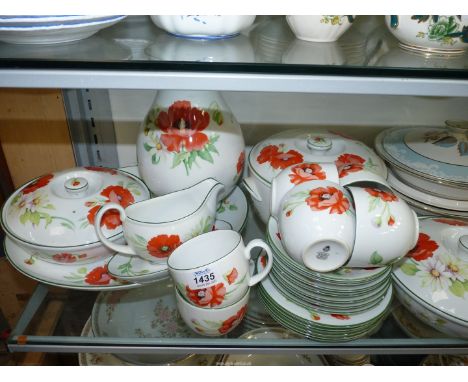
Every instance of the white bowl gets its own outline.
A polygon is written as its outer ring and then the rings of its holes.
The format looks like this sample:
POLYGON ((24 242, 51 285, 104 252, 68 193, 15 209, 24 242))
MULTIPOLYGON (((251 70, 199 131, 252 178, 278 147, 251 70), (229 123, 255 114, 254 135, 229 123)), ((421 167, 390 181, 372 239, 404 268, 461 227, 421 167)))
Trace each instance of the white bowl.
POLYGON ((464 29, 468 27, 468 16, 452 15, 430 15, 425 16, 409 15, 386 15, 385 19, 387 26, 392 34, 398 39, 403 47, 409 49, 429 52, 442 53, 462 53, 468 45, 468 32, 464 29))
POLYGON ((233 37, 245 29, 252 25, 255 19, 256 15, 152 15, 151 19, 157 26, 174 35, 181 37, 200 39, 216 39, 233 37))
POLYGON ((330 42, 338 40, 351 26, 353 21, 354 16, 336 15, 288 15, 286 19, 291 29, 299 40, 303 40, 317 42, 330 42))

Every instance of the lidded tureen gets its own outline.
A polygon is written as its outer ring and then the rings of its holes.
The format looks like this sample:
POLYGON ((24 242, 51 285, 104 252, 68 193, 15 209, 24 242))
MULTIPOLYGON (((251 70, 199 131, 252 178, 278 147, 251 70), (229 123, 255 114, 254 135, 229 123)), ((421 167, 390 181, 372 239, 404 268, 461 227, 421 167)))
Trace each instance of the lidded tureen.
POLYGON ((159 91, 150 110, 142 124, 137 143, 137 151, 139 171, 143 179, 153 193, 158 196, 188 188, 208 178, 213 178, 225 185, 225 191, 219 195, 220 200, 229 194, 234 188, 242 173, 245 156, 244 152, 245 144, 239 124, 219 93, 214 91, 182 91, 165 90, 159 91))
POLYGON ((403 260, 395 265, 393 271, 393 278, 397 293, 401 302, 412 312, 436 329, 447 334, 468 338, 468 306, 466 302, 468 295, 468 221, 441 217, 437 218, 420 218, 420 231, 418 243, 415 248, 411 250, 403 260))
MULTIPOLYGON (((468 121, 446 121, 446 127, 399 127, 385 130, 376 137, 375 146, 379 155, 387 161, 396 177, 409 186, 440 198, 463 201, 468 200, 468 121)), ((455 201, 451 209, 457 209, 455 201)))
MULTIPOLYGON (((2 209, 1 220, 2 227, 9 237, 34 255, 44 260, 57 263, 90 262, 114 253, 101 244, 96 235, 93 224, 96 215, 101 206, 110 202, 115 202, 125 207, 135 202, 150 198, 149 190, 140 179, 128 173, 114 169, 99 167, 79 167, 41 176, 29 182, 14 192, 8 199, 2 209)), ((121 222, 117 211, 111 209, 105 216, 102 222, 106 237, 113 241, 123 241, 121 222)))
POLYGON ((333 163, 337 166, 340 184, 345 185, 361 181, 368 181, 385 182, 387 175, 387 170, 382 160, 376 155, 374 151, 361 142, 346 137, 339 133, 327 131, 321 131, 309 128, 294 130, 288 130, 272 136, 254 146, 248 157, 249 177, 243 179, 244 184, 252 196, 255 207, 262 220, 266 223, 270 215, 271 187, 272 180, 285 168, 295 165, 291 170, 296 172, 298 176, 310 176, 307 168, 303 169, 301 163, 306 162, 333 163))

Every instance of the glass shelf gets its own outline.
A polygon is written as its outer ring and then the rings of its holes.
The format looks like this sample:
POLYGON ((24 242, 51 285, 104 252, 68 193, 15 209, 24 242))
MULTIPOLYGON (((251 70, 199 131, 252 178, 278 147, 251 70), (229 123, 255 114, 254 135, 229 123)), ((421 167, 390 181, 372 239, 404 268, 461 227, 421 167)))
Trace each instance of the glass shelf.
POLYGON ((359 16, 353 26, 339 41, 331 43, 313 43, 296 39, 283 16, 258 16, 253 26, 235 38, 214 41, 192 40, 172 36, 155 26, 148 16, 131 16, 112 27, 103 30, 88 39, 72 43, 55 45, 20 45, 0 43, 0 86, 9 87, 114 88, 156 88, 239 90, 391 94, 468 96, 468 55, 437 56, 411 52, 400 47, 397 40, 388 32, 382 16, 359 16))

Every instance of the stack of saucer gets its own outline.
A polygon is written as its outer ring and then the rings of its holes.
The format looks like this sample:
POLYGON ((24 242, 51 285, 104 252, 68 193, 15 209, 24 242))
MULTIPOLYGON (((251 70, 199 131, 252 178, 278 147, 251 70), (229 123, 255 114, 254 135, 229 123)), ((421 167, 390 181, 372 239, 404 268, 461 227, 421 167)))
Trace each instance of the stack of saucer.
MULTIPOLYGON (((379 328, 389 310, 392 294, 390 278, 390 267, 384 267, 369 269, 362 269, 342 268, 336 272, 324 273, 315 272, 292 260, 286 253, 281 243, 278 233, 277 225, 275 219, 270 219, 267 232, 267 239, 275 255, 275 259, 272 270, 268 278, 263 281, 258 291, 268 313, 279 323, 289 329, 308 338, 320 341, 340 341, 351 340, 372 334, 379 328)), ((261 256, 258 265, 260 269, 265 265, 261 256)))
POLYGON ((257 286, 251 288, 249 307, 244 317, 242 324, 243 331, 256 329, 264 327, 274 327, 279 325, 272 318, 265 309, 263 303, 260 299, 258 295, 257 286))

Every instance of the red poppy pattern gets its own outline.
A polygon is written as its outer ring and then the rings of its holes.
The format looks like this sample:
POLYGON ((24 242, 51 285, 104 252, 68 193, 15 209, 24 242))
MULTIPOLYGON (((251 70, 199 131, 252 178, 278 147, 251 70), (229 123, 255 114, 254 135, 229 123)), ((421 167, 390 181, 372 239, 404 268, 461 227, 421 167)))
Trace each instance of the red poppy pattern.
POLYGON ((235 282, 238 277, 238 272, 236 268, 234 267, 230 272, 230 273, 226 275, 226 280, 227 280, 229 285, 231 285, 235 282))
POLYGON ((204 306, 214 307, 221 304, 224 300, 226 292, 226 289, 223 283, 219 283, 208 288, 196 289, 192 289, 186 286, 186 294, 189 299, 194 303, 199 306, 206 307, 204 306))
POLYGON ((320 165, 316 163, 302 163, 291 168, 291 173, 289 174, 290 182, 297 185, 311 180, 326 180, 326 174, 320 165))
POLYGON ((309 192, 309 197, 307 197, 305 201, 310 208, 315 211, 327 210, 328 208, 330 214, 336 213, 338 214, 342 214, 349 210, 350 206, 350 202, 343 193, 343 192, 334 187, 330 186, 328 187, 321 187, 313 189, 309 192))
POLYGON ((350 316, 342 314, 331 314, 331 316, 337 319, 342 320, 349 320, 350 318, 350 316))
POLYGON ((107 265, 104 266, 96 267, 87 274, 84 281, 88 284, 93 285, 107 285, 114 279, 108 272, 107 265))
POLYGON ((411 250, 407 255, 409 257, 417 261, 421 261, 429 258, 433 256, 434 252, 440 247, 435 240, 431 240, 430 236, 424 233, 420 233, 418 239, 416 247, 411 250))
POLYGON ((245 158, 245 153, 246 152, 242 151, 239 156, 236 167, 237 175, 240 175, 242 172, 244 168, 245 158))
POLYGON ((77 260, 75 256, 69 253, 60 253, 52 256, 53 260, 62 263, 73 263, 77 260))
POLYGON ((380 199, 385 202, 391 202, 398 201, 398 197, 392 193, 383 191, 376 188, 365 188, 365 191, 369 193, 372 196, 380 199))
POLYGON ((224 334, 228 333, 228 332, 234 328, 240 323, 244 316, 247 310, 247 306, 245 304, 237 313, 229 318, 222 322, 221 327, 218 329, 219 333, 224 334))
POLYGON ((455 219, 439 218, 435 218, 437 219, 433 219, 433 221, 440 223, 449 225, 454 226, 468 226, 468 222, 460 220, 455 219))
POLYGON ((260 164, 269 163, 272 168, 277 169, 284 169, 287 167, 303 162, 303 155, 297 151, 291 149, 286 152, 280 151, 280 147, 275 145, 270 145, 263 148, 260 153, 257 157, 257 162, 260 164))
POLYGON ((207 128, 210 122, 210 117, 209 113, 205 111, 192 106, 190 101, 181 100, 173 103, 168 109, 168 111, 161 111, 156 120, 156 124, 163 133, 159 138, 169 152, 180 152, 183 148, 188 152, 196 150, 202 150, 209 140, 207 136, 202 131, 207 128))
POLYGON ((339 156, 335 162, 338 172, 340 178, 342 178, 350 174, 350 173, 362 171, 364 168, 365 163, 365 159, 357 155, 345 153, 339 156))
MULTIPOLYGON (((95 217, 102 205, 111 202, 120 204, 120 205, 125 208, 136 201, 135 200, 131 192, 127 189, 118 185, 111 185, 101 191, 100 195, 106 198, 103 202, 97 205, 91 201, 84 204, 87 206, 94 205, 88 212, 87 217, 89 224, 94 224, 95 217)), ((107 229, 114 229, 122 224, 118 210, 108 210, 103 216, 101 222, 101 226, 105 225, 107 229)))
POLYGON ((178 247, 182 244, 179 235, 168 235, 162 234, 164 235, 159 235, 149 240, 146 248, 149 254, 154 257, 159 258, 165 258, 169 257, 172 252, 178 247))
POLYGON ((22 190, 22 194, 25 195, 33 192, 47 185, 53 177, 55 175, 51 174, 47 174, 47 175, 42 176, 34 181, 28 185, 22 190))

